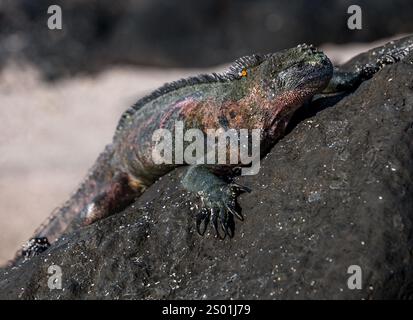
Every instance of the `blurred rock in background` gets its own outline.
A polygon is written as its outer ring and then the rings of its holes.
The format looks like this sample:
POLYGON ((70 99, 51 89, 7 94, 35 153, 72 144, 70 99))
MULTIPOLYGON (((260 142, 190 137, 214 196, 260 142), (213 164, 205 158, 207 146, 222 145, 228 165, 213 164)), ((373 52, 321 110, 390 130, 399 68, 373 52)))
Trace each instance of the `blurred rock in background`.
POLYGON ((365 42, 413 31, 413 20, 411 16, 413 5, 411 0, 380 1, 374 0, 357 1, 347 0, 330 2, 318 0, 275 1, 265 0, 206 0, 200 1, 182 0, 178 1, 164 0, 115 1, 109 0, 1 0, 0 5, 0 65, 10 57, 27 59, 39 66, 45 76, 50 79, 81 72, 97 72, 112 64, 153 65, 167 67, 204 67, 227 62, 239 56, 256 52, 269 52, 296 45, 301 42, 308 42, 318 45, 328 42, 338 43, 365 42), (59 31, 47 29, 47 7, 53 4, 61 5, 63 13, 63 29, 59 31), (363 30, 349 30, 347 26, 348 6, 358 4, 362 7, 363 30))

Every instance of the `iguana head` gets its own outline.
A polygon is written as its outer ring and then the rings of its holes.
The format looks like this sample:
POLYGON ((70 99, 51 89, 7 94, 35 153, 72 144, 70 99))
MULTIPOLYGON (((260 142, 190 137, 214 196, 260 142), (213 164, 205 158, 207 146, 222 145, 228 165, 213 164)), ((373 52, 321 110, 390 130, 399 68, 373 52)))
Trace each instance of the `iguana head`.
POLYGON ((282 95, 287 92, 294 92, 298 95, 308 98, 325 88, 331 78, 333 70, 333 66, 326 55, 311 45, 304 44, 293 48, 285 50, 272 54, 266 55, 264 60, 254 71, 256 78, 256 82, 260 82, 259 79, 265 80, 258 83, 267 94, 269 99, 282 95))
POLYGON ((238 62, 239 76, 235 90, 243 98, 238 98, 237 109, 232 111, 241 115, 240 120, 234 119, 234 123, 230 123, 229 127, 260 128, 272 136, 282 133, 295 110, 317 93, 322 91, 327 85, 332 76, 333 67, 327 56, 313 47, 305 44, 293 48, 262 56, 254 56, 242 58, 248 62, 243 66, 238 62))

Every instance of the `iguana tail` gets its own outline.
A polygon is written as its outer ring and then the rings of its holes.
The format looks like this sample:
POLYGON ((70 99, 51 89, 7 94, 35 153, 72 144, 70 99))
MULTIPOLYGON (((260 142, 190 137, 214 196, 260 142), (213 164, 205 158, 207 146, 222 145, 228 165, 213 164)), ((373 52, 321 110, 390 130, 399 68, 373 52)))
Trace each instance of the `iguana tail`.
POLYGON ((28 258, 47 249, 49 245, 64 234, 69 232, 82 226, 90 224, 100 219, 122 210, 144 191, 144 187, 139 180, 130 177, 127 173, 120 171, 113 164, 113 155, 114 153, 112 145, 108 145, 100 155, 87 176, 77 190, 62 206, 54 210, 44 223, 36 230, 33 237, 27 243, 17 254, 15 258, 10 264, 14 264, 25 257, 28 258))

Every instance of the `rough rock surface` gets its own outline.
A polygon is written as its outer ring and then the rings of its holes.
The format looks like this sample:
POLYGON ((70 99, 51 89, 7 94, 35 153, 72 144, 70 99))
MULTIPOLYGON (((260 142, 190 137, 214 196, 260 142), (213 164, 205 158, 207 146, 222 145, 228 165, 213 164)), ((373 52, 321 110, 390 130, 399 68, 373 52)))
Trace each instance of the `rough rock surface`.
POLYGON ((386 67, 370 80, 365 82, 354 92, 328 108, 322 103, 313 103, 320 111, 300 122, 271 151, 262 161, 260 173, 255 176, 238 178, 238 182, 253 188, 253 193, 240 195, 239 201, 246 221, 237 222, 234 239, 216 240, 211 233, 203 237, 198 236, 194 229, 193 211, 186 202, 197 203, 196 199, 185 195, 178 182, 183 170, 177 170, 159 180, 132 206, 122 213, 71 234, 61 240, 46 253, 12 269, 6 269, 0 277, 0 298, 57 298, 180 299, 227 298, 294 299, 305 298, 348 299, 413 298, 412 238, 413 232, 413 60, 411 56, 403 62, 386 67), (63 274, 63 290, 49 290, 47 269, 52 264, 61 266, 63 274), (362 271, 362 289, 350 290, 346 284, 350 276, 347 272, 350 265, 359 265, 362 271))

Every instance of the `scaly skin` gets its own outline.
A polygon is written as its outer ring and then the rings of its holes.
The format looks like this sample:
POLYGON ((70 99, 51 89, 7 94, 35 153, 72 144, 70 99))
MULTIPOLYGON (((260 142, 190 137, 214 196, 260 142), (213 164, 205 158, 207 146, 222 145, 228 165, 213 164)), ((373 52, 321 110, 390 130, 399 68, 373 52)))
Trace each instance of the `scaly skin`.
MULTIPOLYGON (((84 182, 69 200, 51 216, 49 220, 39 228, 23 250, 23 254, 26 258, 43 251, 62 234, 91 223, 122 210, 160 177, 179 165, 156 165, 152 158, 152 137, 155 130, 162 128, 173 131, 176 121, 184 122, 184 131, 193 128, 201 129, 205 134, 207 129, 261 129, 261 150, 265 153, 283 134, 292 115, 301 105, 326 88, 333 74, 333 68, 329 59, 311 46, 301 45, 294 48, 263 56, 254 55, 237 60, 225 74, 203 75, 168 84, 140 100, 123 114, 112 142, 99 157, 84 182)), ((182 180, 184 188, 200 196, 203 205, 196 219, 197 231, 202 235, 211 218, 218 236, 233 235, 233 216, 243 219, 236 206, 236 194, 249 189, 233 183, 227 183, 213 173, 217 173, 222 166, 190 166, 182 180)), ((352 89, 381 68, 383 61, 399 61, 412 46, 411 40, 402 40, 399 44, 401 48, 389 47, 361 67, 357 65, 351 70, 336 69, 332 80, 325 92, 335 92, 352 89)))
POLYGON ((328 86, 324 91, 324 93, 333 93, 354 90, 363 82, 371 78, 371 77, 385 66, 400 61, 413 51, 413 36, 408 36, 406 37, 392 41, 382 46, 372 49, 353 58, 343 66, 335 67, 333 76, 328 86))

